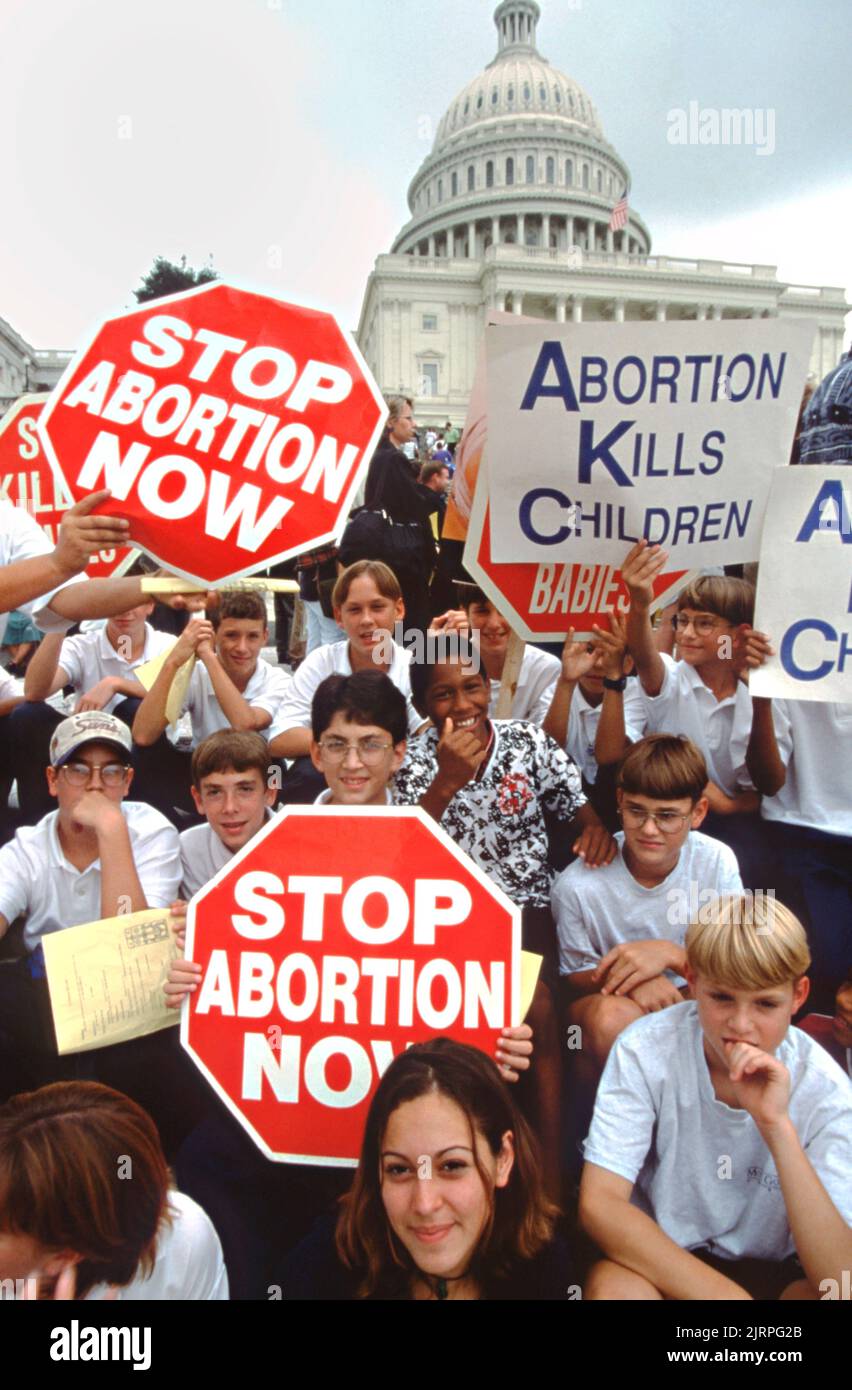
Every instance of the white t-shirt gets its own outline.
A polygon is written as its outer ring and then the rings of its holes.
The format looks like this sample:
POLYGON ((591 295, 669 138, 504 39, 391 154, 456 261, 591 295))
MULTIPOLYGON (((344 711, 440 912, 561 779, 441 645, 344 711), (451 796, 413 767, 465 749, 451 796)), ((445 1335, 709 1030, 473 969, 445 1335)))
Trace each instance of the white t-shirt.
MULTIPOLYGON (((637 1019, 616 1039, 599 1086, 590 1132, 585 1145, 585 1159, 636 1184, 631 1201, 652 1217, 673 1242, 688 1250, 705 1247, 724 1259, 756 1258, 782 1261, 795 1252, 775 1163, 751 1116, 716 1099, 703 1047, 703 1035, 695 1002, 687 1002, 637 1019)), ((791 1073, 790 1118, 811 1164, 843 1218, 852 1224, 852 1084, 822 1046, 792 1026, 775 1054, 791 1073)))
MULTIPOLYGON (((172 634, 161 632, 145 622, 145 638, 143 652, 137 657, 129 660, 120 655, 110 642, 107 634, 106 625, 65 639, 60 650, 58 665, 66 674, 67 680, 63 684, 72 684, 77 692, 85 693, 106 676, 124 679, 135 679, 134 672, 136 668, 160 655, 175 645, 176 639, 172 634)), ((119 692, 103 708, 110 713, 126 696, 119 692)))
MULTIPOLYGON (((547 715, 561 670, 561 663, 557 658, 527 643, 524 651, 515 694, 510 712, 503 717, 533 722, 541 726, 547 715)), ((501 681, 490 680, 491 691, 489 715, 494 718, 501 687, 501 681)))
MULTIPOLYGON (((579 768, 587 783, 593 785, 596 781, 598 768, 595 756, 595 743, 602 710, 602 702, 595 707, 590 705, 579 684, 574 689, 570 706, 565 750, 579 768)), ((647 720, 646 710, 638 679, 630 678, 622 695, 624 720, 626 736, 633 744, 643 737, 647 720)))
POLYGON ((772 700, 772 712, 779 752, 786 768, 786 784, 774 797, 763 797, 761 812, 765 819, 808 826, 834 835, 852 837, 852 703, 825 703, 812 701, 772 700))
MULTIPOLYGON (((233 859, 235 852, 228 848, 209 823, 193 827, 181 832, 179 837, 182 877, 180 896, 185 902, 190 899, 233 859)), ((274 814, 272 808, 267 808, 266 821, 274 814)))
POLYGON ((23 698, 24 693, 23 682, 19 679, 11 676, 5 668, 0 667, 0 701, 18 698, 23 698))
MULTIPOLYGON (((10 923, 25 913, 24 943, 28 952, 36 949, 43 934, 101 919, 101 866, 98 858, 82 872, 69 863, 62 850, 57 831, 58 810, 48 814, 35 826, 18 829, 14 839, 0 849, 0 912, 10 923)), ((178 832, 165 817, 144 802, 125 801, 120 805, 128 826, 135 866, 149 908, 167 907, 176 897, 180 879, 180 850, 178 832)))
MULTIPOLYGON (((701 892, 742 894, 743 888, 735 854, 727 845, 697 831, 689 831, 677 863, 665 880, 651 889, 641 886, 630 872, 623 858, 624 832, 617 832, 614 838, 619 850, 612 862, 591 870, 579 859, 562 871, 553 886, 551 900, 559 939, 560 973, 565 975, 593 969, 614 946, 632 940, 660 939, 683 945, 687 926, 698 907, 708 900, 701 892)), ((672 975, 680 986, 682 977, 672 975)))
POLYGON ((699 748, 706 760, 709 777, 729 796, 733 797, 743 790, 754 788, 744 762, 751 730, 752 716, 751 696, 746 686, 738 681, 735 694, 719 702, 694 668, 663 653, 661 657, 665 667, 664 681, 658 696, 652 697, 641 691, 647 717, 647 734, 662 733, 686 736, 699 748))
MULTIPOLYGON (((211 734, 231 726, 220 705, 206 667, 199 661, 192 672, 182 713, 190 713, 192 728, 192 744, 193 748, 211 734)), ((269 713, 274 724, 293 678, 281 668, 273 666, 260 658, 242 696, 251 707, 259 708, 269 713)), ((269 740, 271 725, 259 731, 265 739, 269 740)))
MULTIPOLYGON (((22 560, 40 557, 51 553, 54 547, 44 531, 27 511, 4 499, 0 501, 0 567, 22 560)), ((43 631, 63 631, 73 624, 69 621, 47 610, 51 600, 58 591, 72 583, 84 581, 87 576, 80 574, 33 599, 15 604, 17 611, 29 614, 43 631)), ((4 636, 8 614, 3 612, 0 616, 0 644, 4 636)))
MULTIPOLYGON (((188 1195, 173 1190, 169 1195, 172 1223, 162 1226, 158 1236, 154 1267, 148 1276, 138 1275, 127 1285, 117 1290, 114 1301, 227 1301, 229 1297, 228 1279, 219 1238, 210 1218, 188 1195)), ((93 1287, 83 1301, 102 1301, 107 1293, 107 1285, 101 1284, 93 1287)))
MULTIPOLYGON (((348 641, 324 644, 311 652, 299 666, 289 685, 286 696, 265 735, 270 742, 283 733, 295 728, 310 729, 312 700, 317 688, 322 681, 332 674, 353 675, 348 641)), ((410 675, 411 652, 392 641, 393 653, 388 677, 406 698, 409 737, 413 735, 425 722, 411 704, 410 675)))

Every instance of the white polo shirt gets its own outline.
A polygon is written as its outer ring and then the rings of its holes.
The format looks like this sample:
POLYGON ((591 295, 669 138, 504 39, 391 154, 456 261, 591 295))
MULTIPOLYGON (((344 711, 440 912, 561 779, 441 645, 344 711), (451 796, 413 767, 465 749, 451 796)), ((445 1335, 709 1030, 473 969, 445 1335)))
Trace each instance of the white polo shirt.
POLYGON ((646 734, 661 733, 686 736, 699 748, 706 760, 709 778, 731 797, 753 786, 745 765, 745 757, 751 730, 752 716, 751 696, 746 686, 738 680, 735 694, 719 702, 694 668, 665 654, 660 654, 666 670, 660 693, 653 698, 641 691, 647 717, 646 734))
MULTIPOLYGON (((235 852, 228 848, 209 823, 185 829, 179 836, 182 878, 180 896, 183 900, 188 901, 233 859, 235 852)), ((267 808, 265 823, 275 814, 271 808, 267 808)))
MULTIPOLYGON (((688 1250, 704 1247, 723 1259, 755 1258, 782 1261, 795 1252, 781 1184, 774 1160, 752 1117, 743 1109, 732 1108, 716 1098, 703 1047, 703 1034, 695 1002, 686 1002, 637 1019, 616 1039, 599 1085, 591 1127, 585 1146, 585 1159, 635 1184, 631 1202, 652 1217, 673 1242, 688 1250), (730 1159, 724 1178, 720 1181, 719 1159, 730 1159)), ((852 1222, 852 1084, 820 1044, 791 1026, 775 1054, 791 1074, 789 1117, 812 1166, 844 1221, 852 1222)))
MULTIPOLYGON (((311 705, 316 689, 323 680, 332 674, 353 675, 348 642, 326 643, 312 651, 299 666, 293 677, 272 724, 265 733, 270 742, 283 733, 296 728, 311 729, 311 705)), ((411 704, 410 671, 411 653, 397 643, 391 642, 393 652, 388 677, 406 698, 409 737, 413 735, 425 722, 411 704)))
MULTIPOLYGON (((27 511, 4 499, 0 501, 0 567, 22 560, 41 557, 52 552, 54 548, 46 533, 27 511)), ((80 574, 29 601, 17 603, 16 610, 29 614, 43 631, 62 631, 72 625, 70 621, 48 611, 49 604, 56 593, 69 584, 84 581, 86 574, 80 574)), ((0 644, 4 636, 8 614, 3 612, 0 616, 0 644)))
MULTIPOLYGON (((117 1290, 114 1301, 228 1301, 229 1287, 220 1240, 210 1219, 202 1208, 183 1192, 171 1191, 168 1198, 170 1222, 162 1225, 158 1233, 153 1270, 147 1276, 138 1273, 129 1284, 117 1290)), ((101 1284, 92 1288, 83 1301, 99 1301, 105 1298, 108 1286, 101 1284)))
MULTIPOLYGON (((598 768, 595 756, 595 743, 602 710, 602 703, 594 707, 590 705, 578 683, 574 690, 571 700, 565 749, 580 770, 587 783, 593 785, 596 781, 598 768)), ((647 716, 638 678, 629 678, 622 696, 626 738, 635 743, 644 736, 647 716)))
MULTIPOLYGON (((105 625, 65 639, 60 650, 58 665, 65 673, 67 678, 62 684, 72 684, 77 692, 85 693, 107 676, 133 680, 135 669, 165 652, 175 645, 177 639, 171 634, 159 631, 146 622, 143 652, 137 657, 127 661, 110 643, 105 625)), ((105 712, 112 712, 115 706, 127 697, 118 693, 104 707, 105 712)))
MULTIPOLYGON (((69 863, 62 850, 57 832, 58 810, 48 814, 36 826, 19 829, 13 840, 0 848, 0 912, 10 924, 25 914, 24 943, 28 952, 36 949, 43 934, 101 919, 101 866, 98 858, 82 872, 69 863)), ((149 908, 167 907, 176 897, 181 875, 178 833, 165 817, 144 802, 125 801, 120 805, 128 826, 135 867, 149 908)))
POLYGON ((761 813, 766 820, 803 825, 838 836, 852 837, 852 703, 825 703, 813 701, 772 700, 772 712, 779 752, 786 769, 786 784, 775 796, 762 798, 761 813))
MULTIPOLYGON (((561 669, 561 662, 555 657, 527 643, 524 651, 515 694, 510 712, 502 717, 528 721, 541 725, 547 716, 561 669)), ((498 680, 491 680, 489 715, 494 718, 502 683, 498 680)))
MULTIPOLYGON (((183 709, 190 714, 192 726, 192 744, 193 748, 214 732, 231 727, 217 699, 206 667, 199 660, 191 676, 183 709)), ((273 724, 259 731, 265 739, 269 739, 281 705, 287 694, 293 677, 283 670, 259 658, 255 669, 242 695, 251 707, 262 709, 270 714, 273 724)))

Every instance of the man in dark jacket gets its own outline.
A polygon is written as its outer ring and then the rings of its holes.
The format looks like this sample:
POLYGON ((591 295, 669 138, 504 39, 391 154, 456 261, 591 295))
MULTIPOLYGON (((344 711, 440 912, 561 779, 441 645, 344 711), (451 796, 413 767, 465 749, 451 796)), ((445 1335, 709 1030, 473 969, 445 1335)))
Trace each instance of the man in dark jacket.
POLYGON ((435 547, 429 517, 441 505, 435 493, 419 484, 413 476, 410 462, 401 448, 414 437, 416 429, 411 399, 400 396, 388 398, 389 417, 385 435, 370 464, 365 487, 365 507, 384 510, 393 522, 418 525, 422 534, 422 562, 404 568, 395 567, 406 609, 405 628, 426 630, 430 618, 429 583, 435 560, 435 547))

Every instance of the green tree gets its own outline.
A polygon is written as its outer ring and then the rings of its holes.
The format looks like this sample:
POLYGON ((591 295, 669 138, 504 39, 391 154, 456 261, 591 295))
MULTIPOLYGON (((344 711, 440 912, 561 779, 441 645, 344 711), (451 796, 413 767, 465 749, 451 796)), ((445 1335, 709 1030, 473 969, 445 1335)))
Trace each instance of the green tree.
POLYGON ((186 256, 182 255, 180 264, 176 264, 161 255, 155 258, 152 268, 142 279, 141 286, 133 291, 136 301, 140 303, 175 293, 217 280, 219 275, 210 264, 197 270, 187 264, 186 256))

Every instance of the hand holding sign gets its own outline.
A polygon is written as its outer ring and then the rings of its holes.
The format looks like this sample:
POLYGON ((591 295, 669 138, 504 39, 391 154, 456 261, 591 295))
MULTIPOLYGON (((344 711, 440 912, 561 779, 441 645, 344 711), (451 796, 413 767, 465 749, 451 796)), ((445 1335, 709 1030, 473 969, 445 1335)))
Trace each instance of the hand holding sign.
POLYGON ((630 595, 631 605, 638 609, 650 610, 653 606, 655 597, 654 580, 663 571, 668 560, 668 554, 657 545, 649 545, 647 541, 641 540, 631 548, 622 564, 621 575, 630 595))
POLYGON ((92 515, 93 510, 108 500, 112 493, 107 489, 102 489, 81 500, 65 512, 60 525, 58 540, 53 553, 58 570, 69 577, 85 569, 91 558, 101 550, 125 547, 130 543, 130 527, 127 521, 116 516, 92 515))

